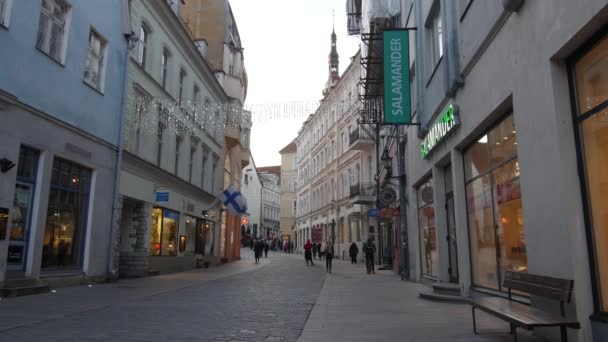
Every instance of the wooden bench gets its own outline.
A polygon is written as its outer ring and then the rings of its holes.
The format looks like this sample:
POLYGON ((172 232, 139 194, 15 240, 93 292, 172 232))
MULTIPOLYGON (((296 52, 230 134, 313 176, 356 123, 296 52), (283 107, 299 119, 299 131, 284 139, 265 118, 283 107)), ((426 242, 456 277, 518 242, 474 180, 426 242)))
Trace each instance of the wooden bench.
POLYGON ((510 332, 517 342, 517 327, 531 330, 537 327, 560 327, 562 342, 567 342, 567 328, 580 329, 580 323, 574 319, 567 318, 565 312, 565 303, 570 303, 573 286, 573 280, 561 279, 525 273, 506 271, 502 287, 508 288, 508 299, 500 297, 475 298, 471 300, 474 333, 477 334, 475 310, 479 309, 510 323, 510 332), (523 292, 533 295, 550 299, 559 300, 561 315, 549 312, 517 302, 512 300, 512 290, 523 292))

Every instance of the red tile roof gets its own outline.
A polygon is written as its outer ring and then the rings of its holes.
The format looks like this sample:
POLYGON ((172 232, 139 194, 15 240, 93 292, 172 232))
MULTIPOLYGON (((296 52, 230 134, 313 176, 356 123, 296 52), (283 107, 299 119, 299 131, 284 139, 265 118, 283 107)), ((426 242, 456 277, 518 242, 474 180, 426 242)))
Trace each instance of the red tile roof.
POLYGON ((297 146, 294 138, 294 140, 278 152, 281 154, 288 153, 292 153, 297 151, 297 146))

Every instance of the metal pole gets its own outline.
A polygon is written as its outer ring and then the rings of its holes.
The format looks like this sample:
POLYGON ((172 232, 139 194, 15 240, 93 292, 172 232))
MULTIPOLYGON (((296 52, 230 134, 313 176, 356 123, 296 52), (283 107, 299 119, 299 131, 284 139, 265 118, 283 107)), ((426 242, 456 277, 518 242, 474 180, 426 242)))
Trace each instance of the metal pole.
POLYGON ((405 168, 405 154, 406 140, 402 141, 398 141, 398 160, 399 182, 400 213, 400 225, 402 240, 402 278, 409 279, 409 254, 407 228, 407 210, 406 187, 406 182, 407 180, 405 168))

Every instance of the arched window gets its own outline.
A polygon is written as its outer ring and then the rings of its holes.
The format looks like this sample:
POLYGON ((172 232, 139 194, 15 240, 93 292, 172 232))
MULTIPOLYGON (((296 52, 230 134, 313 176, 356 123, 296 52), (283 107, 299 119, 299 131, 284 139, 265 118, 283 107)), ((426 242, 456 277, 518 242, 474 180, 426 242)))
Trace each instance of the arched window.
POLYGON ((348 191, 349 191, 348 193, 350 194, 350 188, 353 184, 353 176, 352 171, 349 167, 348 172, 348 191))
POLYGON ((335 195, 335 183, 333 179, 331 181, 330 192, 331 190, 331 200, 334 201, 336 200, 335 195))
POLYGON ((359 184, 361 179, 360 176, 361 171, 360 169, 360 165, 357 163, 355 167, 355 184, 359 184))

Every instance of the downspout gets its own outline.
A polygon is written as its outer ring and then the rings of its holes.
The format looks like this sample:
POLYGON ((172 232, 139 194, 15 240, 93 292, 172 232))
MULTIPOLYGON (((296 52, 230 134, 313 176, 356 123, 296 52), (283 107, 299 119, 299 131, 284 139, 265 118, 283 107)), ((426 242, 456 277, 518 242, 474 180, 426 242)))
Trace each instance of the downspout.
POLYGON ((127 47, 125 50, 123 66, 123 93, 121 99, 121 111, 118 126, 119 133, 115 168, 112 211, 111 220, 110 242, 108 252, 108 276, 111 281, 117 279, 117 269, 114 268, 115 251, 118 246, 118 231, 120 226, 119 222, 114 222, 119 216, 117 211, 122 209, 119 205, 120 191, 120 175, 122 166, 123 144, 124 146, 123 135, 123 125, 126 109, 125 105, 128 91, 128 68, 129 56, 131 49, 135 46, 129 46, 132 41, 133 33, 131 29, 130 16, 130 8, 127 0, 123 0, 122 4, 123 20, 122 24, 123 28, 123 33, 127 47))

